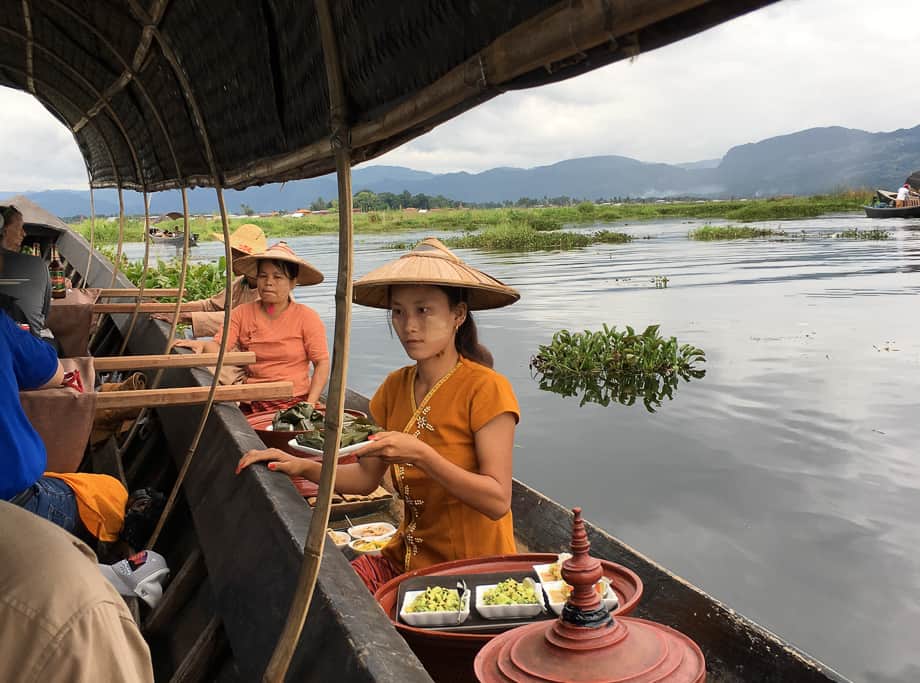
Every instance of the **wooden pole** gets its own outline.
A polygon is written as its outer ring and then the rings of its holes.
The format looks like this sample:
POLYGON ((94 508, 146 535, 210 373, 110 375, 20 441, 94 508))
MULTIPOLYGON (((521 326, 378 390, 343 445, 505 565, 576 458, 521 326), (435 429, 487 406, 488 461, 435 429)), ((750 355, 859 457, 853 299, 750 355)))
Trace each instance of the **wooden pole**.
POLYGON ((85 289, 87 285, 94 254, 95 250, 94 239, 95 241, 95 219, 96 221, 94 198, 94 189, 92 184, 92 180, 90 177, 90 203, 91 213, 90 240, 87 263, 81 282, 81 289, 85 289))
MULTIPOLYGON (((98 372, 106 372, 154 368, 177 368, 210 367, 215 365, 218 359, 218 353, 183 353, 181 354, 146 355, 96 357, 93 361, 94 369, 98 372)), ((236 365, 244 365, 256 363, 255 352, 228 352, 225 356, 225 363, 236 365)))
POLYGON ((114 289, 121 264, 124 236, 124 227, 125 211, 122 185, 120 183, 117 190, 119 205, 119 232, 115 260, 110 287, 114 289))
MULTIPOLYGON (((169 354, 174 339, 178 323, 178 316, 184 294, 187 272, 187 267, 189 251, 189 210, 187 189, 182 187, 181 192, 183 207, 184 226, 185 230, 183 244, 183 253, 180 271, 176 303, 174 305, 172 319, 169 328, 163 353, 169 354)), ((127 436, 118 450, 119 458, 125 453, 139 432, 140 426, 143 422, 142 418, 146 412, 146 408, 137 416, 127 436)), ((158 389, 162 380, 164 369, 158 369, 149 389, 158 389)), ((176 159, 177 173, 179 169, 178 160, 176 159)))
POLYGON ((143 302, 139 301, 136 303, 98 303, 92 305, 93 312, 99 314, 123 314, 132 313, 136 310, 142 313, 167 312, 174 312, 177 308, 181 312, 192 310, 196 310, 195 305, 189 302, 179 302, 178 307, 175 303, 153 302, 143 302))
POLYGON ((152 298, 174 298, 179 296, 180 292, 179 288, 103 288, 99 290, 98 299, 111 298, 138 298, 145 296, 152 298))
MULTIPOLYGON (((197 404, 204 403, 209 412, 212 401, 247 401, 281 399, 288 399, 293 397, 293 382, 282 381, 211 387, 187 387, 101 392, 96 394, 96 410, 120 408, 143 408, 197 404)), ((173 492, 177 491, 179 487, 174 487, 173 492)), ((161 517, 161 523, 166 518, 161 517)))
POLYGON ((123 336, 121 346, 119 351, 119 355, 124 354, 136 325, 142 296, 143 297, 149 268, 150 240, 149 228, 150 224, 149 205, 150 200, 149 193, 143 192, 144 210, 144 235, 145 247, 142 271, 139 284, 139 294, 126 332, 123 336))
MULTIPOLYGON (((197 428, 169 497, 147 547, 153 548, 174 506, 180 489, 196 451, 207 422, 214 399, 218 389, 219 377, 224 364, 228 340, 228 334, 232 305, 232 257, 229 230, 229 222, 222 189, 218 184, 216 190, 221 217, 225 251, 225 304, 223 330, 217 361, 210 390, 197 428)), ((186 224, 186 246, 188 243, 189 228, 186 224)), ((286 398, 291 398, 293 394, 293 386, 290 393, 286 398)), ((214 182, 219 183, 215 174, 214 182)), ((252 398, 248 400, 262 400, 252 398)))
POLYGON ((283 683, 302 631, 312 598, 321 564, 337 470, 337 459, 342 429, 350 336, 353 264, 353 227, 349 135, 346 120, 346 103, 343 77, 329 0, 316 0, 315 4, 321 34, 330 100, 333 146, 335 150, 339 205, 339 252, 336 294, 336 310, 331 377, 327 396, 323 461, 316 504, 312 514, 296 591, 283 630, 262 679, 270 683, 283 683))

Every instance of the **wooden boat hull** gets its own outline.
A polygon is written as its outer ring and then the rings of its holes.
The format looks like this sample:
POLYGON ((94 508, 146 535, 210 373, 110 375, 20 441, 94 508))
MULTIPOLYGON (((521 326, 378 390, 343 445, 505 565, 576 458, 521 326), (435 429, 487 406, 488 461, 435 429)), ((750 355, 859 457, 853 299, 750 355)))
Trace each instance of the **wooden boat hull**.
POLYGON ((920 217, 920 205, 896 208, 894 207, 879 207, 865 206, 863 207, 867 217, 872 218, 916 218, 920 217))
MULTIPOLYGON (((236 476, 234 467, 241 453, 263 445, 235 405, 222 404, 212 411, 198 452, 191 465, 182 491, 187 518, 184 535, 164 550, 172 567, 184 567, 189 557, 201 557, 205 580, 172 615, 158 615, 173 637, 148 641, 167 677, 184 666, 200 643, 203 624, 217 624, 226 638, 226 657, 231 657, 232 680, 255 680, 260 677, 281 631, 296 584, 311 511, 287 479, 258 466, 236 476), (191 633, 182 646, 181 633, 191 633)), ((668 624, 695 639, 706 656, 709 682, 842 682, 846 679, 595 526, 586 524, 594 555, 632 569, 641 577, 646 589, 634 615, 668 624)), ((313 680, 407 682, 432 680, 338 550, 328 541, 313 601, 288 680, 313 680)), ((518 539, 529 551, 558 552, 569 547, 572 513, 521 482, 514 481, 512 505, 518 539)), ((155 471, 179 468, 197 423, 200 407, 160 408, 155 412, 167 446, 159 456, 155 471)), ((164 326, 143 317, 138 323, 128 347, 131 354, 161 353, 165 343, 164 326)), ((200 369, 171 369, 165 373, 162 387, 208 385, 212 375, 200 369)), ((86 264, 89 247, 81 237, 69 231, 58 238, 59 251, 72 264, 86 264)), ((112 266, 96 254, 93 261, 90 285, 109 286, 112 266)), ((350 391, 347 399, 348 407, 367 412, 367 399, 350 391)), ((130 315, 112 316, 117 329, 125 332, 130 315)), ((122 275, 121 286, 131 286, 122 275)))

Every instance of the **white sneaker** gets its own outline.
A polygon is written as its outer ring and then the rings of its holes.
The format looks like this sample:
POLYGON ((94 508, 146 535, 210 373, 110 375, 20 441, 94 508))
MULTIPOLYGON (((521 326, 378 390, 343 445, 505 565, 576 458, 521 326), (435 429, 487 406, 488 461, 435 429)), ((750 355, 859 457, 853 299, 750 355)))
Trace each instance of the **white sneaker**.
POLYGON ((163 584, 167 581, 170 571, 163 556, 153 551, 141 551, 126 559, 110 565, 99 564, 102 573, 118 591, 123 596, 137 595, 152 608, 156 606, 162 597, 163 593, 163 584))

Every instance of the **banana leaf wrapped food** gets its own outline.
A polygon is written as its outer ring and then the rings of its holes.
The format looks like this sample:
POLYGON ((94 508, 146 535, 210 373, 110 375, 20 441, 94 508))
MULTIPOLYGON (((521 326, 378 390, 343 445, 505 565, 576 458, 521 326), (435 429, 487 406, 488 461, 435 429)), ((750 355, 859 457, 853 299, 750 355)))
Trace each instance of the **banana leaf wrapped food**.
POLYGON ((305 402, 301 402, 291 407, 278 412, 273 419, 272 426, 272 431, 294 431, 315 430, 317 424, 321 426, 323 422, 324 418, 323 414, 315 410, 312 403, 305 402))
MULTIPOLYGON (((371 434, 384 430, 366 418, 353 416, 346 413, 344 416, 342 434, 340 446, 344 447, 366 441, 371 434)), ((318 450, 324 450, 324 426, 322 421, 314 421, 314 427, 296 436, 297 444, 318 450)))

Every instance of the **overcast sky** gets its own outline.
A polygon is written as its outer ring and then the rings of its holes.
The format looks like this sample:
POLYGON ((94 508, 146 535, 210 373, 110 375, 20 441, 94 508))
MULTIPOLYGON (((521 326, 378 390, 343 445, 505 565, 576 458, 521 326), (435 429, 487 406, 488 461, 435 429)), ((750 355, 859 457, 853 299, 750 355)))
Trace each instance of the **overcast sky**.
MULTIPOLYGON (((503 95, 371 163, 395 164, 436 172, 482 170, 497 166, 532 167, 583 155, 616 154, 654 162, 686 162, 721 157, 731 146, 816 126, 841 125, 875 132, 920 125, 920 89, 911 71, 920 37, 920 16, 914 3, 906 0, 786 0, 670 46, 549 87, 503 95)), ((0 148, 6 161, 0 168, 0 191, 87 187, 85 169, 71 134, 28 95, 0 87, 0 148)))

